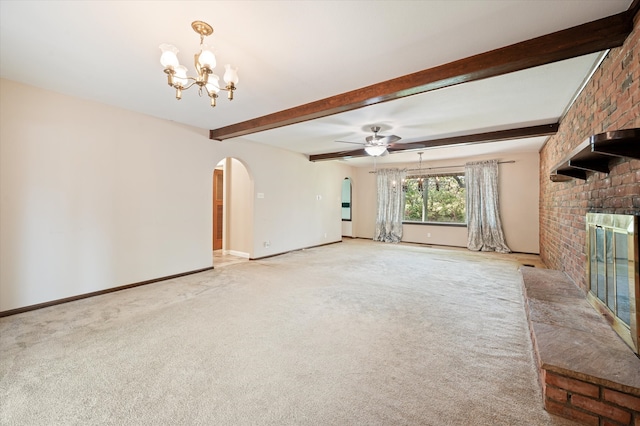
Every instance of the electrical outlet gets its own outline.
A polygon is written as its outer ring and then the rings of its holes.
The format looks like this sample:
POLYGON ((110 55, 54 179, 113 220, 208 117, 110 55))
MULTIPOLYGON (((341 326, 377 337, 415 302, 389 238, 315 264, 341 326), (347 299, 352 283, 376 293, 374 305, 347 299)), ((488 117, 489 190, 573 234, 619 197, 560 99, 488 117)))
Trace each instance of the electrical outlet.
POLYGON ((267 248, 269 248, 271 243, 269 242, 271 241, 265 241, 264 243, 264 247, 267 248))
POLYGON ((427 233, 427 237, 430 238, 431 237, 431 233, 427 233))

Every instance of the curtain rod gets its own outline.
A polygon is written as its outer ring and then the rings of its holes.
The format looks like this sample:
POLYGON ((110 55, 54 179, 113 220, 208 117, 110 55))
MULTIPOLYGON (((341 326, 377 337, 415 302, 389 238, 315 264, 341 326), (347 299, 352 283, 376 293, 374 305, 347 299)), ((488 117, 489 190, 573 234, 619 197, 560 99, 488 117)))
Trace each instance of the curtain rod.
MULTIPOLYGON (((466 165, 450 165, 452 166, 447 166, 429 167, 413 169, 403 169, 401 170, 409 172, 412 171, 422 171, 439 169, 448 168, 460 167, 464 167, 466 165)), ((507 161, 499 161, 498 164, 513 163, 517 162, 514 160, 511 160, 507 161)), ((377 173, 377 171, 369 171, 369 173, 377 173)))

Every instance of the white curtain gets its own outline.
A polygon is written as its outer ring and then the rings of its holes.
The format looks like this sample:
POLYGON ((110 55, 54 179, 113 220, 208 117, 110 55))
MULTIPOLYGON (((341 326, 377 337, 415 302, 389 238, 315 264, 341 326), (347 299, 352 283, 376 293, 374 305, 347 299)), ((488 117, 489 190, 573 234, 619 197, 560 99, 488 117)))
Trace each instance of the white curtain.
POLYGON ((404 210, 404 199, 402 191, 402 182, 406 175, 406 171, 397 169, 382 169, 377 171, 377 208, 376 225, 374 241, 392 242, 395 243, 400 242, 402 237, 402 222, 404 210))
POLYGON ((505 243, 499 212, 498 187, 498 160, 491 160, 482 162, 470 162, 465 165, 467 203, 468 249, 476 251, 494 251, 507 254, 511 251, 505 243))

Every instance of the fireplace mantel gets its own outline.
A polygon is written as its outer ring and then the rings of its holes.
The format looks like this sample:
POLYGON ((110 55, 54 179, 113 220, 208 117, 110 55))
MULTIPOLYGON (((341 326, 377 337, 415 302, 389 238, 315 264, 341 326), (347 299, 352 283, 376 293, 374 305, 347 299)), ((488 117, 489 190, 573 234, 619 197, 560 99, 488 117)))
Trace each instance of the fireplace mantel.
POLYGON ((570 152, 565 159, 551 170, 550 179, 555 182, 567 181, 575 178, 585 180, 588 172, 596 172, 609 173, 609 161, 615 157, 624 157, 640 159, 640 128, 633 128, 592 135, 570 152))

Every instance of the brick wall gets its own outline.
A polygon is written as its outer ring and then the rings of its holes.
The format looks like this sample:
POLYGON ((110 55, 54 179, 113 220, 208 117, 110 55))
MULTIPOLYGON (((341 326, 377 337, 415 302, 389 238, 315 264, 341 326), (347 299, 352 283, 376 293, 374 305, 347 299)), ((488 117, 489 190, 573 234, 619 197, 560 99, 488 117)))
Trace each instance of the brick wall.
POLYGON ((554 414, 577 421, 583 424, 596 426, 605 425, 625 425, 636 426, 640 425, 640 397, 625 392, 621 392, 596 383, 591 383, 551 372, 543 369, 542 374, 544 401, 546 410, 554 414))
POLYGON ((640 215, 640 160, 616 159, 610 164, 611 170, 609 174, 599 173, 589 173, 586 181, 576 179, 566 182, 552 182, 549 178, 550 170, 565 158, 571 150, 591 135, 609 131, 640 127, 640 13, 635 20, 634 30, 621 47, 611 50, 560 124, 559 132, 548 140, 540 154, 540 255, 549 268, 564 271, 577 285, 586 290, 585 218, 586 212, 596 212, 640 215))

